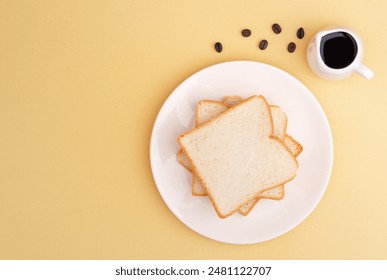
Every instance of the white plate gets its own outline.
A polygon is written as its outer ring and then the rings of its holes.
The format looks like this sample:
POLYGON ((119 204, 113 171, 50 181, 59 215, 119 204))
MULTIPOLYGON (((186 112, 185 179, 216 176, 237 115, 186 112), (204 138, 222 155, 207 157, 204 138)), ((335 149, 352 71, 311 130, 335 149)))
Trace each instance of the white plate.
POLYGON ((244 244, 262 242, 279 236, 289 231, 305 219, 317 205, 325 192, 330 177, 333 160, 333 141, 328 121, 320 105, 311 92, 299 81, 289 74, 275 67, 257 62, 243 61, 232 61, 211 66, 194 74, 178 86, 164 103, 156 119, 151 137, 150 152, 151 166, 155 182, 164 201, 177 218, 193 230, 209 238, 227 243, 244 244), (299 166, 296 178, 285 185, 285 198, 279 201, 264 199, 259 201, 249 215, 245 217, 237 213, 225 219, 219 219, 207 197, 196 197, 191 195, 191 174, 177 162, 176 153, 179 149, 177 141, 178 135, 193 127, 195 110, 198 101, 204 99, 219 100, 228 95, 237 95, 244 97, 261 94, 264 96, 270 104, 279 105, 288 116, 288 127, 287 132, 303 145, 304 150, 298 158, 299 166))

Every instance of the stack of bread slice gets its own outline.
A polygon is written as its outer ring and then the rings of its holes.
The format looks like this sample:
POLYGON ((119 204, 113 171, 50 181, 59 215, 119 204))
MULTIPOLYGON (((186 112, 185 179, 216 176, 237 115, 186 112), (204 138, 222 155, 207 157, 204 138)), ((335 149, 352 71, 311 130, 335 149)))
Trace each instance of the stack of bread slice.
POLYGON ((178 141, 181 148, 177 153, 177 160, 192 173, 192 193, 195 197, 208 195, 219 217, 224 218, 238 211, 243 215, 247 215, 260 199, 266 199, 281 200, 284 196, 284 184, 295 177, 298 164, 296 158, 301 152, 303 148, 299 143, 286 133, 287 125, 287 117, 280 107, 273 105, 269 106, 264 96, 253 96, 244 100, 237 96, 227 96, 221 101, 203 100, 198 103, 196 114, 196 127, 178 137, 178 141))

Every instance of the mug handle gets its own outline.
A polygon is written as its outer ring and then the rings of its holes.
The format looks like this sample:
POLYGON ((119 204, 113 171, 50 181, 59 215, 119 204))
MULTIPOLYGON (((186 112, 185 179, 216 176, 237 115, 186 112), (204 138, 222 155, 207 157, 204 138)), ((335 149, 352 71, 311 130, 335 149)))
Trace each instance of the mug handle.
POLYGON ((369 80, 373 78, 374 74, 369 68, 364 65, 365 64, 360 63, 358 67, 355 69, 355 73, 356 72, 365 78, 369 80))

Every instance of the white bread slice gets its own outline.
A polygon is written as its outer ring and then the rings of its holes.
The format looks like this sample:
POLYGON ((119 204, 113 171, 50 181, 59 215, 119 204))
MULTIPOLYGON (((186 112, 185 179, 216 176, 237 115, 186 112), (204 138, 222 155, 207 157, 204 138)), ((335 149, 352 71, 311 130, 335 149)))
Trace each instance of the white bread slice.
MULTIPOLYGON (((196 125, 199 125, 210 120, 212 118, 228 109, 228 107, 236 104, 243 100, 240 96, 229 96, 224 98, 223 103, 209 100, 204 100, 199 103, 196 116, 196 125)), ((302 149, 302 146, 289 136, 286 135, 287 119, 286 115, 279 106, 270 105, 270 108, 273 120, 274 128, 274 135, 283 141, 287 136, 288 140, 288 148, 294 151, 293 153, 296 157, 302 149)), ((284 186, 282 185, 275 188, 263 192, 257 197, 248 202, 239 209, 239 212, 243 215, 247 215, 253 208, 260 198, 276 200, 281 200, 284 196, 284 186)), ((208 195, 197 178, 193 173, 192 180, 192 194, 196 196, 204 196, 208 195)), ((192 168, 189 161, 181 149, 177 153, 177 160, 187 169, 192 172, 192 168)))
POLYGON ((294 178, 298 165, 296 160, 278 138, 272 137, 273 131, 272 119, 269 107, 265 99, 261 96, 253 96, 244 101, 202 125, 181 135, 178 139, 179 143, 192 165, 193 169, 206 191, 219 217, 224 218, 235 212, 240 207, 263 191, 281 185, 294 178))
MULTIPOLYGON (((203 100, 199 102, 196 112, 196 126, 201 125, 206 122, 225 111, 229 108, 225 103, 209 100, 203 100)), ((274 135, 282 140, 286 134, 287 118, 286 114, 282 111, 280 107, 271 105, 270 108, 273 120, 274 128, 274 135)), ((279 200, 283 198, 284 192, 284 186, 279 186, 272 190, 265 191, 259 195, 259 198, 255 198, 254 201, 260 198, 273 199, 279 200)), ((192 180, 192 194, 196 196, 206 196, 207 194, 205 190, 202 186, 200 182, 193 173, 192 180)), ((241 97, 235 96, 225 98, 225 100, 232 101, 232 104, 236 104, 243 100, 241 97)), ((180 159, 184 164, 188 166, 187 162, 189 162, 184 153, 180 153, 181 159, 180 159)), ((251 208, 247 207, 243 207, 242 214, 247 214, 246 212, 251 208)), ((254 206, 251 202, 246 204, 254 206)))
MULTIPOLYGON (((224 103, 208 100, 204 100, 198 103, 196 118, 196 125, 200 125, 206 122, 228 109, 228 107, 224 103)), ((253 199, 240 208, 239 212, 244 215, 247 215, 253 208, 260 198, 279 200, 284 197, 284 185, 262 192, 258 197, 253 199)), ((274 135, 280 139, 283 140, 286 134, 287 118, 285 113, 278 106, 270 105, 270 108, 273 119, 274 127, 274 135)), ((196 176, 193 173, 192 180, 192 194, 196 196, 206 196, 207 194, 205 190, 200 183, 196 176)), ((192 172, 192 168, 190 165, 189 161, 181 149, 177 154, 178 161, 187 169, 192 172)), ((240 102, 243 98, 236 96, 231 97, 226 97, 225 100, 231 101, 234 105, 240 102)))
MULTIPOLYGON (((201 125, 209 120, 225 111, 229 108, 226 104, 220 102, 208 100, 203 100, 199 102, 196 113, 196 126, 201 125)), ((270 105, 270 109, 272 116, 274 127, 274 132, 273 136, 277 137, 282 140, 283 140, 286 134, 287 120, 287 115, 283 112, 279 106, 270 105)), ((201 185, 199 180, 193 176, 192 179, 192 194, 196 196, 203 196, 207 195, 205 190, 201 185)), ((283 186, 279 186, 277 191, 273 191, 263 192, 260 196, 261 198, 274 199, 279 199, 283 198, 283 192, 284 194, 283 186)), ((243 99, 238 96, 227 96, 224 100, 232 101, 232 104, 237 104, 243 99)), ((182 156, 184 161, 184 162, 188 162, 183 152, 182 156)))
MULTIPOLYGON (((196 125, 200 125, 208 121, 219 114, 228 109, 228 107, 224 103, 213 101, 207 100, 203 100, 198 103, 196 118, 196 125)), ((254 198, 250 201, 240 208, 239 212, 244 215, 247 215, 252 209, 258 201, 261 198, 279 200, 284 197, 284 186, 282 185, 272 189, 262 192, 258 197, 254 198)), ((282 140, 286 134, 287 118, 286 114, 282 111, 280 107, 276 106, 270 106, 274 127, 274 135, 282 140)), ((206 196, 207 194, 197 177, 193 173, 192 180, 192 194, 195 196, 206 196)), ((227 97, 223 100, 228 100, 229 104, 236 104, 243 100, 241 97, 235 96, 227 97)))

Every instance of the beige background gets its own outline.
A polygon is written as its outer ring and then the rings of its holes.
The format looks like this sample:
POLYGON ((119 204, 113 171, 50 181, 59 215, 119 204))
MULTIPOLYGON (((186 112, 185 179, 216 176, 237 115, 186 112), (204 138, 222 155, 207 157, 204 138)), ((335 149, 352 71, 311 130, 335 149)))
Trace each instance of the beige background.
POLYGON ((387 1, 256 1, 197 0, 193 1, 132 1, 124 0, 88 1, 0 0, 0 259, 7 259, 235 259, 387 259, 387 184, 385 179, 387 162, 387 70, 386 66, 387 32, 386 17, 387 1), (162 200, 153 181, 149 160, 149 142, 152 127, 159 109, 172 90, 187 77, 202 68, 218 62, 242 59, 264 62, 282 68, 302 81, 315 95, 326 112, 332 127, 335 149, 334 169, 327 192, 314 212, 300 225, 290 232, 272 241, 253 245, 230 245, 212 241, 190 230, 174 217, 162 200), (329 24, 346 25, 359 33, 365 44, 364 63, 374 70, 375 78, 369 81, 357 76, 338 82, 320 80, 308 68, 306 60, 306 46, 313 33, 329 24), (275 22, 280 23, 284 29, 280 35, 274 35, 269 27, 275 22), (263 52, 257 49, 258 41, 264 38, 269 41, 269 48, 263 52), (295 32, 300 25, 305 28, 306 36, 303 40, 296 39, 295 32), (287 53, 286 47, 289 41, 297 42, 297 51, 292 54, 287 53), (224 50, 220 55, 212 49, 215 41, 223 42, 224 50), (250 38, 243 38, 239 32, 247 26, 254 32, 250 38))

